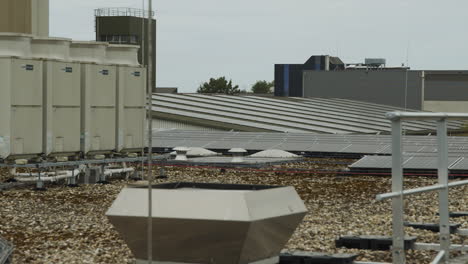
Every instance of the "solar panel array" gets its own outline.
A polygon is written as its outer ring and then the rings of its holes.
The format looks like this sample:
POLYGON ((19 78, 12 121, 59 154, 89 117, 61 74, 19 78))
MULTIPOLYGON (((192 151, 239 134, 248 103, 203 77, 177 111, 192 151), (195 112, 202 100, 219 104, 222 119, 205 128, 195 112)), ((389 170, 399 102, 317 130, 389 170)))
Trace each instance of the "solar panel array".
MULTIPOLYGON (((385 117, 385 113, 392 111, 403 111, 404 109, 388 106, 341 99, 307 98, 293 98, 219 95, 185 94, 153 94, 153 109, 155 117, 176 122, 189 123, 195 125, 232 129, 240 131, 301 132, 336 134, 373 134, 390 131, 390 123, 385 117)), ((404 128, 408 131, 420 131, 433 130, 435 126, 433 122, 427 121, 412 121, 404 124, 404 128)), ((463 123, 456 121, 449 123, 449 129, 459 129, 463 123)))
MULTIPOLYGON (((364 156, 363 158, 348 167, 353 170, 376 169, 388 169, 388 170, 392 168, 392 156, 364 156)), ((438 160, 436 155, 431 156, 407 156, 403 157, 403 169, 422 170, 436 170, 438 167, 438 160)), ((468 157, 449 157, 449 170, 468 170, 468 157)))
MULTIPOLYGON (((339 153, 376 154, 391 154, 391 136, 387 135, 334 135, 303 133, 280 133, 258 132, 225 132, 209 131, 187 130, 167 130, 153 133, 153 147, 171 149, 178 146, 195 147, 199 147, 216 150, 221 150, 233 148, 243 148, 249 150, 256 150, 277 149, 296 152, 339 153)), ((437 138, 434 136, 405 136, 403 142, 405 153, 415 153, 420 156, 433 156, 437 151, 437 138)), ((449 137, 449 150, 452 156, 464 156, 468 151, 468 137, 449 137)))

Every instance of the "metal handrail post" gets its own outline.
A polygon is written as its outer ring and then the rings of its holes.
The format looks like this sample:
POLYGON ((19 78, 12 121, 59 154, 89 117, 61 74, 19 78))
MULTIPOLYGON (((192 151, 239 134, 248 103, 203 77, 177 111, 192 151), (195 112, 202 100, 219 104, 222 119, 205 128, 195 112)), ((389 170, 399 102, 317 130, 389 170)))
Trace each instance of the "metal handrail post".
POLYGON ((440 236, 440 240, 441 250, 445 251, 446 253, 443 258, 445 262, 448 262, 450 258, 450 243, 449 204, 448 167, 448 152, 447 129, 447 120, 444 118, 437 121, 437 128, 438 150, 438 183, 444 186, 444 188, 439 190, 439 214, 440 236))
POLYGON ((392 121, 392 192, 402 193, 400 195, 392 199, 392 206, 393 214, 392 219, 393 243, 392 252, 394 264, 404 264, 406 260, 404 248, 404 209, 403 204, 404 200, 403 191, 403 169, 402 146, 402 122, 399 118, 392 121))
POLYGON ((432 260, 431 264, 437 264, 442 263, 440 262, 444 259, 446 255, 448 255, 447 251, 441 250, 443 251, 440 251, 433 261, 432 260))
POLYGON ((147 86, 148 96, 147 100, 148 122, 148 205, 147 238, 148 244, 147 246, 148 264, 152 264, 153 256, 153 223, 152 219, 153 215, 153 207, 152 184, 153 180, 152 169, 152 119, 152 91, 154 87, 152 85, 153 81, 152 70, 155 65, 152 64, 153 52, 152 46, 153 40, 153 32, 152 27, 153 11, 152 13, 153 0, 148 0, 148 14, 147 43, 148 56, 147 65, 147 86))

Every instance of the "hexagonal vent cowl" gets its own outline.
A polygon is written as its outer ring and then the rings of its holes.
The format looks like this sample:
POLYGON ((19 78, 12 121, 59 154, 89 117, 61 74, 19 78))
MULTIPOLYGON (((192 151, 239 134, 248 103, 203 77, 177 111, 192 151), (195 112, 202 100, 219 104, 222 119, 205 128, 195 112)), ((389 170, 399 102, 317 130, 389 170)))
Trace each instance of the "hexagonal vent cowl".
MULTIPOLYGON (((153 263, 215 263, 219 264, 278 263, 281 251, 307 212, 306 207, 293 187, 252 185, 204 184, 200 183, 171 183, 153 186, 153 263)), ((146 188, 124 188, 107 213, 108 218, 122 236, 138 261, 146 264, 147 254, 147 220, 148 192, 146 188)))

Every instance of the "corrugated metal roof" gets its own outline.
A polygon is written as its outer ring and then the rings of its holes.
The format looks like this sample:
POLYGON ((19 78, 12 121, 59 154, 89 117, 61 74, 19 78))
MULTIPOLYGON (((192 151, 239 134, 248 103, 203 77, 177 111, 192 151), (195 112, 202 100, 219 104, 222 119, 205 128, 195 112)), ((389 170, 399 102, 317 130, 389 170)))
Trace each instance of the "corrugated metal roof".
MULTIPOLYGON (((384 118, 385 112, 403 110, 395 107, 360 102, 351 100, 339 99, 270 97, 188 94, 153 94, 153 110, 155 117, 161 119, 186 122, 194 125, 221 128, 228 130, 262 132, 308 132, 324 134, 367 134, 386 133, 390 132, 390 121, 384 118)), ((404 129, 410 132, 433 130, 435 126, 433 122, 423 121, 413 121, 404 124, 404 129)), ((449 129, 461 128, 462 122, 450 122, 449 129)))

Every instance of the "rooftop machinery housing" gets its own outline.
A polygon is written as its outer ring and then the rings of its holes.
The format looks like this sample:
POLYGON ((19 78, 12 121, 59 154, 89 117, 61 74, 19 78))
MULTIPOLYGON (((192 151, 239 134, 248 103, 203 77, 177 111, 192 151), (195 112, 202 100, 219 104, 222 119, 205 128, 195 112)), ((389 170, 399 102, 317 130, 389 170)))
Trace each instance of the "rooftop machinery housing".
MULTIPOLYGON (((95 10, 95 18, 96 40, 113 44, 136 45, 142 47, 138 52, 138 60, 140 64, 147 66, 147 62, 143 63, 143 58, 148 58, 148 53, 147 40, 144 39, 143 33, 146 34, 148 26, 148 11, 139 9, 129 8, 102 8, 95 10)), ((153 67, 152 77, 153 83, 153 91, 156 87, 155 83, 156 67, 153 67)), ((152 35, 156 36, 156 20, 153 19, 152 35)), ((156 51, 156 38, 154 36, 152 46, 152 50, 156 51)), ((152 56, 152 65, 156 65, 156 56, 152 56)))
POLYGON ((0 125, 0 159, 14 158, 25 156, 66 157, 87 155, 97 153, 129 152, 142 149, 145 145, 144 137, 145 113, 146 69, 138 64, 137 57, 138 46, 118 45, 111 45, 107 43, 74 41, 61 38, 46 38, 14 33, 0 33, 0 125))
POLYGON ((346 64, 341 64, 341 67, 334 67, 330 56, 312 56, 304 65, 275 65, 275 95, 280 96, 310 97, 319 98, 338 98, 363 101, 372 103, 389 105, 397 107, 428 111, 457 112, 468 112, 468 71, 449 71, 411 70, 406 67, 386 67, 384 59, 366 59, 366 63, 346 64), (310 67, 310 61, 317 57, 322 58, 320 67, 310 67))

